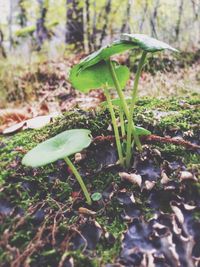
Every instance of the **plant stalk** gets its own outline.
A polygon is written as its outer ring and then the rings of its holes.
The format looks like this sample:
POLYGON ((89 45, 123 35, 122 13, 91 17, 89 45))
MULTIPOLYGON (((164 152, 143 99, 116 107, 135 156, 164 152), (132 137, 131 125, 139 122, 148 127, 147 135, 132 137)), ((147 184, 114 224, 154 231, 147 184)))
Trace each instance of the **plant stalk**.
POLYGON ((131 158, 132 140, 132 124, 133 118, 134 108, 137 98, 138 86, 139 80, 146 57, 147 53, 146 51, 143 51, 138 67, 135 78, 134 82, 134 86, 133 86, 131 102, 129 115, 128 120, 127 137, 127 142, 126 159, 126 166, 129 167, 130 165, 131 158))
POLYGON ((111 116, 111 118, 113 126, 115 137, 116 143, 118 154, 119 159, 121 167, 122 166, 124 166, 124 160, 122 151, 122 147, 121 145, 119 132, 118 127, 116 121, 116 119, 113 107, 110 96, 107 86, 104 87, 104 92, 106 97, 109 109, 111 116))
POLYGON ((125 129, 124 117, 124 113, 122 108, 120 107, 119 115, 120 119, 121 133, 123 138, 126 134, 125 129))
MULTIPOLYGON (((129 111, 128 106, 127 104, 123 93, 119 82, 114 68, 113 62, 109 59, 108 62, 111 75, 116 89, 119 97, 122 103, 122 106, 124 111, 127 118, 127 120, 130 116, 129 115, 129 111)), ((132 125, 131 125, 135 142, 139 150, 142 150, 142 147, 140 141, 136 132, 135 125, 133 121, 132 120, 132 125)))
POLYGON ((91 199, 88 191, 86 187, 84 182, 83 182, 82 178, 79 173, 77 169, 75 167, 71 161, 68 157, 65 157, 64 159, 67 164, 74 175, 79 183, 82 190, 84 194, 88 204, 90 205, 92 204, 92 200, 91 199))

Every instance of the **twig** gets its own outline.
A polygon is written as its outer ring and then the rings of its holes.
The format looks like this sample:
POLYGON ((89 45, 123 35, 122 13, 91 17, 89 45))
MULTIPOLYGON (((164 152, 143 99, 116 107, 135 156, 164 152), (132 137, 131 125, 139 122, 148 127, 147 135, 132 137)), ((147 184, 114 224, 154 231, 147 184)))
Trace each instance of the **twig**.
POLYGON ((142 139, 142 141, 149 142, 155 142, 166 143, 170 143, 175 145, 179 145, 185 147, 189 149, 195 150, 200 149, 200 146, 192 143, 181 138, 162 137, 155 135, 147 135, 149 136, 144 136, 140 139, 142 139))
MULTIPOLYGON (((163 137, 155 135, 146 135, 148 136, 143 136, 140 138, 143 143, 150 142, 167 143, 173 144, 175 145, 179 145, 184 147, 188 149, 195 150, 200 149, 200 145, 197 145, 183 139, 179 138, 163 137)), ((99 143, 106 142, 113 142, 115 141, 115 137, 112 135, 108 135, 110 136, 98 136, 94 138, 93 142, 97 144, 99 143)), ((122 137, 122 139, 125 139, 125 137, 122 137)))

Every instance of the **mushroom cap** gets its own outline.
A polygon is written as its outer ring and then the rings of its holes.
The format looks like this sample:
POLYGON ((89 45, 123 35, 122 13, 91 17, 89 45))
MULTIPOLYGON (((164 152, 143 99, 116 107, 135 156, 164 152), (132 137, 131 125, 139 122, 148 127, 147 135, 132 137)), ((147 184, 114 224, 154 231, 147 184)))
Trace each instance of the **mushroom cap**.
POLYGON ((158 40, 154 38, 148 36, 144 34, 128 34, 126 33, 121 35, 120 40, 126 42, 130 43, 130 42, 136 47, 140 48, 145 51, 148 52, 156 52, 164 50, 170 50, 176 52, 178 52, 178 50, 172 47, 166 43, 158 40))
MULTIPOLYGON (((85 70, 79 71, 79 65, 76 65, 71 69, 69 78, 71 83, 72 83, 73 87, 82 92, 86 93, 92 89, 96 89, 101 88, 106 85, 109 88, 114 88, 114 85, 113 80, 111 76, 108 64, 104 61, 101 61, 96 64, 86 68, 85 70)), ((124 88, 130 76, 130 72, 128 68, 125 66, 120 65, 113 61, 114 65, 115 71, 118 78, 120 84, 122 88, 124 88)))
POLYGON ((22 164, 27 166, 36 167, 43 166, 50 163, 54 162, 60 159, 62 159, 73 154, 81 151, 85 148, 89 146, 92 140, 90 136, 90 130, 84 129, 75 129, 71 130, 68 130, 61 133, 52 138, 49 139, 39 144, 25 155, 22 161, 22 164))

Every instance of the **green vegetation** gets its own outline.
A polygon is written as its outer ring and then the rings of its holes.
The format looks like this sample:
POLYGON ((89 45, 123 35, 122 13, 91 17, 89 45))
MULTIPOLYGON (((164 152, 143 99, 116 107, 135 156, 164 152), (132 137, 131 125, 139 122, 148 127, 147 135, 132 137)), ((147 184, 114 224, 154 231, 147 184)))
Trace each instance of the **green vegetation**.
POLYGON ((78 64, 73 67, 70 73, 70 80, 75 88, 83 92, 87 92, 91 89, 96 89, 100 87, 104 87, 104 92, 107 100, 107 104, 110 111, 117 147, 119 159, 121 166, 125 166, 122 145, 120 141, 120 136, 116 122, 116 117, 114 112, 113 105, 108 89, 111 87, 115 87, 120 100, 120 119, 122 136, 125 136, 126 132, 126 128, 124 122, 124 113, 128 121, 127 129, 126 152, 126 167, 130 169, 130 165, 132 156, 132 135, 137 147, 141 152, 142 149, 133 118, 134 108, 137 100, 139 79, 141 75, 142 70, 148 52, 155 53, 166 49, 177 52, 178 51, 165 43, 142 34, 122 34, 120 41, 116 41, 111 44, 101 48, 84 59, 78 64), (131 100, 129 106, 122 91, 122 89, 126 84, 129 77, 129 73, 128 69, 121 65, 117 66, 111 59, 111 56, 123 52, 127 50, 138 49, 144 50, 143 51, 135 77, 131 100))
MULTIPOLYGON (((73 185, 72 181, 66 178, 67 176, 65 165, 60 162, 56 162, 40 168, 33 169, 23 167, 21 163, 24 153, 34 147, 38 143, 54 136, 68 129, 75 128, 80 128, 87 125, 94 137, 100 134, 109 135, 107 128, 111 117, 106 109, 100 113, 93 114, 86 112, 70 112, 59 118, 53 123, 39 130, 27 130, 11 136, 0 136, 1 153, 0 158, 0 166, 2 185, 1 198, 6 199, 11 207, 15 207, 18 209, 23 209, 23 224, 18 226, 13 234, 9 237, 9 242, 13 247, 17 247, 21 252, 28 246, 31 241, 38 233, 38 225, 43 226, 45 221, 46 232, 50 234, 52 225, 54 224, 53 220, 57 214, 64 214, 68 208, 72 215, 66 215, 65 219, 56 222, 57 234, 62 241, 69 233, 70 227, 76 225, 84 217, 78 213, 78 208, 84 204, 79 202, 70 209, 74 200, 72 199, 73 185), (42 212, 34 214, 39 202, 46 207, 46 221, 40 220, 39 213, 42 218, 42 212)), ((199 119, 199 107, 200 102, 198 96, 194 96, 189 98, 184 99, 185 107, 182 106, 182 99, 163 100, 147 99, 140 99, 136 105, 135 110, 134 119, 137 124, 149 129, 155 134, 161 135, 167 132, 175 133, 177 131, 184 133, 188 131, 193 131, 194 138, 197 138, 199 129, 195 126, 199 119), (158 112, 168 112, 160 120, 158 112)), ((121 217, 123 207, 119 204, 115 195, 108 202, 104 208, 100 206, 91 206, 91 209, 96 211, 95 220, 112 236, 114 235, 115 243, 109 243, 103 235, 94 251, 91 251, 90 257, 86 256, 84 252, 80 250, 72 251, 68 249, 67 255, 73 257, 76 266, 84 266, 84 264, 94 267, 115 261, 118 256, 121 249, 121 236, 127 226, 125 221, 121 217)), ((133 193, 137 204, 142 209, 144 217, 148 218, 152 216, 153 211, 148 205, 148 201, 147 196, 142 194, 135 185, 123 184, 116 170, 102 169, 102 171, 95 173, 99 166, 97 161, 93 161, 93 157, 86 157, 84 164, 77 164, 80 174, 83 167, 87 165, 87 171, 92 174, 85 177, 85 182, 91 194, 97 191, 102 194, 106 188, 113 184, 115 187, 116 193, 125 188, 128 192, 133 193)), ((169 144, 163 144, 157 143, 150 146, 160 150, 163 156, 169 156, 173 155, 173 158, 182 159, 188 168, 198 172, 200 156, 191 151, 186 151, 184 147, 179 147, 169 144)), ((46 265, 51 264, 57 265, 61 258, 66 252, 61 249, 60 243, 53 246, 46 239, 44 247, 37 250, 28 258, 32 264, 43 259, 46 265)), ((14 228, 20 220, 14 216, 6 216, 0 228, 1 236, 6 229, 14 228)), ((7 250, 1 252, 1 261, 5 263, 11 261, 10 255, 7 250)), ((168 209, 167 202, 163 199, 162 205, 165 212, 168 209)), ((193 185, 190 192, 194 192, 197 185, 193 185)), ((87 149, 89 154, 93 151, 92 146, 87 149)), ((157 188, 161 187, 158 183, 157 188)), ((194 216, 198 217, 197 212, 194 216)))
POLYGON ((89 146, 92 140, 89 136, 90 132, 89 130, 79 129, 72 129, 74 130, 69 130, 61 133, 52 138, 45 141, 34 148, 25 155, 21 163, 26 166, 30 166, 34 168, 43 166, 56 161, 60 159, 64 159, 67 164, 79 183, 82 189, 87 201, 90 206, 92 204, 91 199, 86 187, 79 173, 73 164, 68 157, 76 153, 89 146))
POLYGON ((23 266, 38 267, 64 266, 85 267, 166 265, 173 266, 189 266, 198 265, 200 257, 200 240, 199 236, 200 214, 200 138, 200 100, 199 96, 200 78, 199 21, 200 1, 130 0, 56 0, 20 0, 16 1, 10 0, 1 4, 0 41, 0 237, 0 267, 19 267, 23 266))

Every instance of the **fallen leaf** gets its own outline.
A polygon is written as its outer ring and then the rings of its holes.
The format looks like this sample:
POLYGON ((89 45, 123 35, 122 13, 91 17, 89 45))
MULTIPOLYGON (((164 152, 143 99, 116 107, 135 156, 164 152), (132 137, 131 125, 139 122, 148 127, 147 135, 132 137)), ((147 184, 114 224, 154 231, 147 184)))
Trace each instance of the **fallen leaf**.
POLYGON ((96 215, 96 212, 93 211, 83 207, 80 207, 78 210, 79 213, 82 214, 89 215, 93 216, 96 215))
POLYGON ((180 174, 179 178, 181 181, 188 180, 198 181, 199 180, 195 177, 197 176, 194 176, 191 172, 185 171, 181 171, 180 174))
POLYGON ((7 128, 3 131, 3 134, 9 134, 14 133, 20 130, 31 129, 39 129, 43 127, 49 123, 53 121, 54 118, 60 115, 59 113, 56 113, 52 114, 43 116, 39 116, 19 123, 7 128))
POLYGON ((140 188, 142 183, 142 179, 141 175, 133 174, 129 174, 125 172, 120 172, 119 175, 123 180, 126 180, 134 184, 137 184, 140 188))

